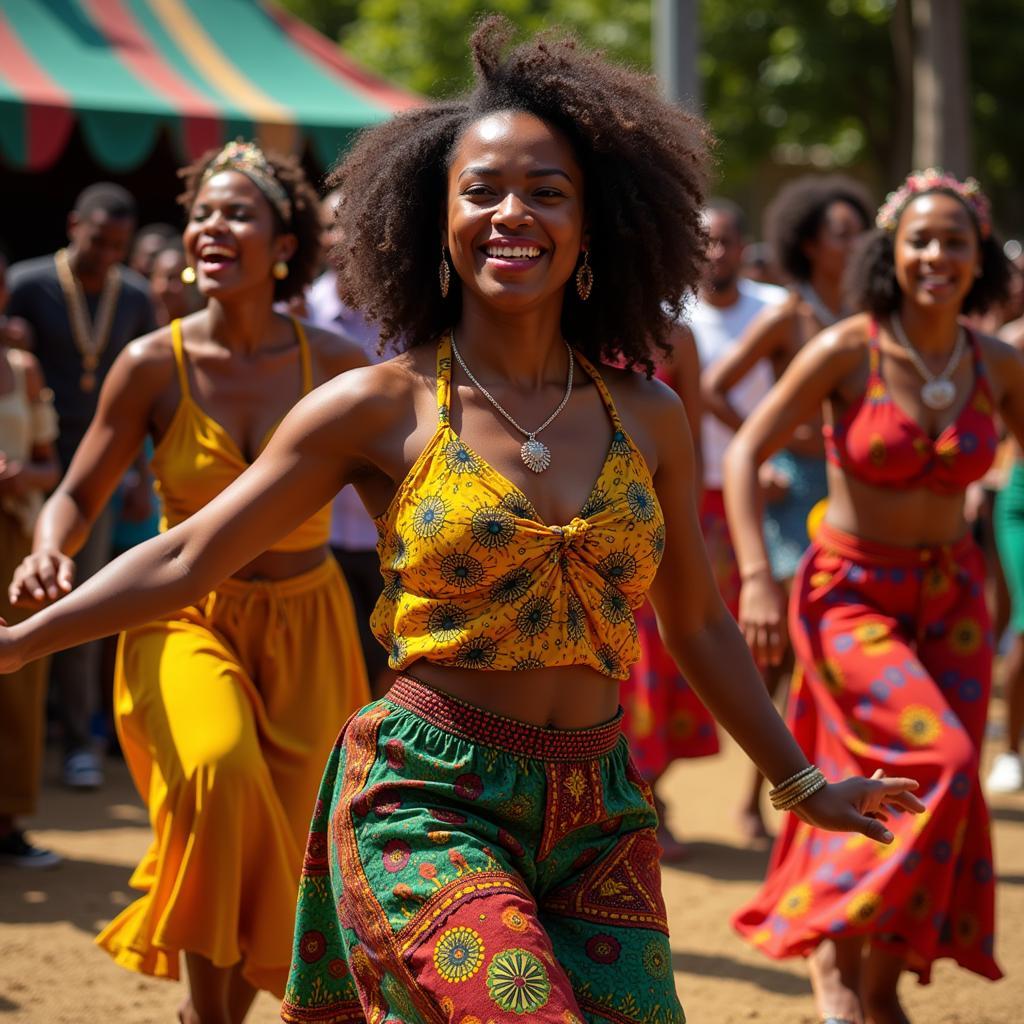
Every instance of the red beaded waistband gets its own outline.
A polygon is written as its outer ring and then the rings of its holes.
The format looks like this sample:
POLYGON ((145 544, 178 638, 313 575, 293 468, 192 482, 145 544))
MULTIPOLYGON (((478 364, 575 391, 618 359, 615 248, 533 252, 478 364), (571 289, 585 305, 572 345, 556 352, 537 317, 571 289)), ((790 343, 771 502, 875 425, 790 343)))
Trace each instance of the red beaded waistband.
POLYGON ((621 735, 622 709, 612 720, 590 728, 580 729, 546 728, 499 715, 435 689, 409 676, 399 675, 384 699, 414 714, 440 729, 475 743, 515 754, 546 761, 582 760, 605 756, 614 750, 621 735))

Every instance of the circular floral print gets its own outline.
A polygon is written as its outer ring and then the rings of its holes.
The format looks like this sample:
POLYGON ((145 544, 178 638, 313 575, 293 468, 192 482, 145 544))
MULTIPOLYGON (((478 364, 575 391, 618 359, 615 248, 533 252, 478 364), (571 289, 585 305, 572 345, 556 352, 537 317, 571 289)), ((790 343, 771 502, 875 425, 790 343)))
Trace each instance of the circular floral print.
POLYGON ((551 987, 547 972, 542 962, 527 950, 514 948, 501 951, 492 959, 487 972, 487 987, 491 998, 502 1010, 520 1015, 536 1012, 548 1003, 551 987))
POLYGON ((643 967, 649 976, 656 979, 662 979, 668 976, 671 970, 670 962, 666 952, 666 944, 661 940, 653 939, 645 946, 642 956, 643 967))
POLYGON ((517 907, 511 906, 503 910, 500 916, 502 922, 506 927, 515 932, 520 933, 525 932, 529 926, 529 919, 517 907))
POLYGON ((473 977, 481 967, 484 956, 484 943, 479 933, 469 927, 459 926, 443 932, 438 939, 433 952, 433 963, 439 975, 448 983, 459 983, 473 977))
POLYGON ((386 844, 382 853, 383 866, 388 872, 395 873, 405 868, 409 861, 411 854, 411 848, 405 841, 398 839, 393 839, 386 844))
POLYGON ((483 791, 483 783, 481 779, 478 775, 471 773, 465 773, 456 779, 454 785, 455 793, 462 799, 472 801, 478 799, 483 791))
POLYGON ((596 934, 585 943, 585 950, 587 955, 592 961, 602 964, 612 964, 618 961, 621 950, 621 945, 613 936, 606 934, 596 934))
POLYGON ((324 954, 326 950, 326 941, 324 936, 320 931, 312 930, 304 933, 300 939, 298 952, 303 961, 310 964, 319 960, 324 954))

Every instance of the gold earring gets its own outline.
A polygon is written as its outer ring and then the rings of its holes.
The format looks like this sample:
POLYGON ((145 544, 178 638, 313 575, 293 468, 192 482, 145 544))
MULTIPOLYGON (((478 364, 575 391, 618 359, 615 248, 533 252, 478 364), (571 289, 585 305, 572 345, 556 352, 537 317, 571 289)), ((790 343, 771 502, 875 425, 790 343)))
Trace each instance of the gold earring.
POLYGON ((584 249, 583 256, 583 261, 576 272, 575 279, 577 293, 581 301, 587 301, 592 291, 594 282, 594 274, 589 262, 589 251, 584 249))
POLYGON ((197 277, 195 269, 191 266, 185 266, 180 273, 180 278, 183 284, 187 285, 191 285, 195 284, 197 277))
POLYGON ((443 299, 448 297, 450 287, 451 273, 446 254, 443 242, 441 248, 441 260, 439 270, 440 291, 443 299))
POLYGON ((272 273, 274 278, 279 281, 285 280, 289 274, 289 268, 287 263, 282 260, 278 260, 273 264, 272 273))

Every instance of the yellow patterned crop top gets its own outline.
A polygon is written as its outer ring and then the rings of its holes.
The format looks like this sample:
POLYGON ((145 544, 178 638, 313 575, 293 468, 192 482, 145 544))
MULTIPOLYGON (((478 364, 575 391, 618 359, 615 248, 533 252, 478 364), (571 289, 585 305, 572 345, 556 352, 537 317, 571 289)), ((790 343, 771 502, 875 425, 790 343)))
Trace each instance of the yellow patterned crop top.
MULTIPOLYGON (((173 348, 182 399, 167 430, 156 446, 151 464, 162 506, 161 531, 175 526, 206 505, 231 484, 250 464, 230 434, 215 420, 205 413, 191 396, 180 322, 176 319, 171 325, 173 348)), ((330 525, 330 504, 270 549, 281 553, 307 550, 327 543, 330 525)), ((300 352, 303 397, 312 389, 312 366, 308 342, 300 321, 292 319, 300 352)), ((261 451, 274 433, 275 425, 263 440, 261 451)))
POLYGON ((626 434, 605 384, 594 367, 578 353, 575 357, 597 387, 613 425, 613 438, 597 481, 579 513, 565 527, 544 524, 525 495, 461 441, 449 423, 451 347, 448 337, 439 343, 437 361, 438 427, 377 523, 380 536, 378 549, 385 586, 371 617, 372 631, 388 650, 390 667, 401 670, 421 657, 435 664, 497 671, 585 665, 615 679, 625 679, 639 652, 633 609, 641 603, 657 572, 665 541, 664 521, 645 459, 626 434))

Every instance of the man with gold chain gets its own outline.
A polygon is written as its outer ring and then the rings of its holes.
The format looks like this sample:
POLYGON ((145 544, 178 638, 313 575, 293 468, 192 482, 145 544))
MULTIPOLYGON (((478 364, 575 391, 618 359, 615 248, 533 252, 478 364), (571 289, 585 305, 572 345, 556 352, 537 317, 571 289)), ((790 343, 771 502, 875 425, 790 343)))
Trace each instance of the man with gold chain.
MULTIPOLYGON (((8 275, 10 294, 8 312, 29 322, 35 335, 34 350, 48 385, 52 388, 60 427, 57 449, 62 465, 66 469, 96 409, 99 389, 114 359, 129 341, 156 328, 148 285, 138 274, 121 265, 132 241, 137 219, 134 198, 124 189, 111 183, 96 183, 81 192, 68 219, 68 245, 55 254, 12 265, 8 275)), ((90 738, 91 720, 99 704, 100 653, 98 645, 91 644, 54 656, 50 682, 55 692, 64 736, 64 783, 76 788, 94 788, 102 783, 102 768, 90 738)), ((112 523, 106 512, 75 557, 79 582, 101 568, 110 557, 112 523)))

